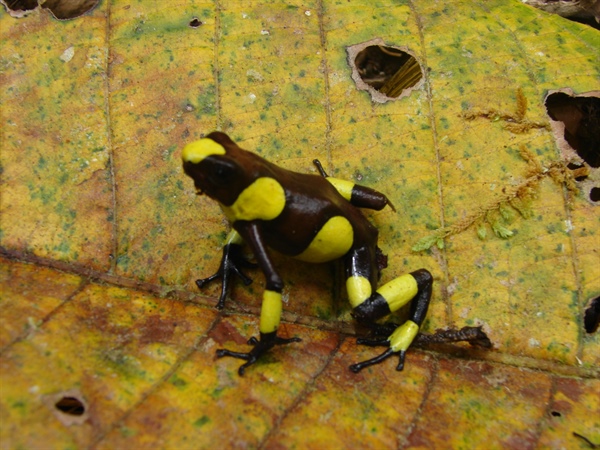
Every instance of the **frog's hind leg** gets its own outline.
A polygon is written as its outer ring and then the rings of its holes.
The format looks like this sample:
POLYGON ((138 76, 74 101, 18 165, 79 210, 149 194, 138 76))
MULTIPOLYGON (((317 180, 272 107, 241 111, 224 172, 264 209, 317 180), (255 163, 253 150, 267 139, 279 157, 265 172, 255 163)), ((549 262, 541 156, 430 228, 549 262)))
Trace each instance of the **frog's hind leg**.
POLYGON ((353 308, 353 315, 356 320, 377 330, 376 334, 382 335, 374 338, 358 340, 359 344, 374 346, 389 346, 385 352, 372 359, 349 366, 352 371, 357 372, 368 366, 379 363, 395 353, 399 354, 399 363, 396 370, 403 370, 406 351, 416 336, 425 318, 431 297, 433 280, 431 275, 426 269, 421 269, 394 279, 373 292, 376 280, 373 280, 374 264, 374 256, 367 249, 358 249, 351 253, 347 262, 347 271, 348 277, 346 283, 350 302, 353 308), (377 325, 375 321, 399 309, 410 301, 409 319, 405 323, 399 326, 392 324, 377 325))
POLYGON ((340 195, 353 205, 357 207, 377 210, 381 210, 388 204, 393 211, 397 211, 391 202, 384 194, 369 187, 358 185, 350 181, 329 176, 323 168, 319 160, 315 159, 313 162, 322 176, 330 182, 340 195))

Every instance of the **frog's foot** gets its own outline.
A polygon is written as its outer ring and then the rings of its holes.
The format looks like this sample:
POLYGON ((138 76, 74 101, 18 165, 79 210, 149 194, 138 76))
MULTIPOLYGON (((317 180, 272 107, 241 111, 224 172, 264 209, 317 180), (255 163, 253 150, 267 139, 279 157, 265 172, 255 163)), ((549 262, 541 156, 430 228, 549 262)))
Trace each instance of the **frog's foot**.
MULTIPOLYGON (((405 350, 401 350, 396 352, 389 347, 385 352, 375 357, 349 366, 350 370, 355 373, 359 372, 363 369, 369 366, 377 364, 383 361, 395 353, 397 353, 399 357, 399 362, 396 368, 397 371, 402 371, 404 367, 406 352, 405 350)), ((372 340, 370 343, 362 342, 358 342, 364 345, 372 345, 370 346, 378 345, 389 345, 389 342, 386 340, 385 344, 378 343, 374 344, 372 340)))
POLYGON ((399 327, 394 324, 374 325, 374 333, 378 336, 373 336, 366 338, 357 339, 357 344, 371 346, 384 346, 389 347, 385 352, 375 357, 365 361, 351 365, 350 370, 355 373, 357 373, 364 368, 381 362, 394 354, 398 354, 399 358, 399 362, 396 368, 397 371, 402 371, 404 366, 406 351, 413 341, 418 333, 419 327, 415 322, 409 320, 399 327), (392 333, 385 337, 380 334, 386 332, 392 328, 392 333))
POLYGON ((243 256, 242 250, 242 246, 237 244, 228 244, 223 249, 223 254, 219 269, 216 273, 207 278, 195 280, 199 290, 211 282, 222 277, 222 288, 218 303, 216 304, 217 309, 223 309, 225 301, 233 276, 237 275, 246 286, 253 282, 242 270, 242 268, 254 268, 258 265, 249 261, 243 256))
POLYGON ((248 340, 248 344, 253 346, 252 350, 246 353, 242 352, 236 352, 225 349, 218 349, 216 353, 218 358, 229 356, 247 361, 237 370, 241 377, 244 373, 246 368, 255 363, 260 356, 276 345, 283 345, 295 342, 299 342, 302 340, 296 337, 292 338, 281 338, 274 333, 260 333, 260 340, 253 337, 248 340))

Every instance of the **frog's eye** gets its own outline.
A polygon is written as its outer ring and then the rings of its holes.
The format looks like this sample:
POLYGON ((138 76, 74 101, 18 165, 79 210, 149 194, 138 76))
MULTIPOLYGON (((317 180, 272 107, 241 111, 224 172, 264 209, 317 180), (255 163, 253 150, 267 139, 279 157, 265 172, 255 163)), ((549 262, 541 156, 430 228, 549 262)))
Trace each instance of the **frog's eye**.
POLYGON ((226 186, 230 184, 235 178, 238 172, 238 167, 234 162, 226 160, 220 159, 213 163, 211 168, 207 173, 207 177, 213 185, 218 186, 226 186))

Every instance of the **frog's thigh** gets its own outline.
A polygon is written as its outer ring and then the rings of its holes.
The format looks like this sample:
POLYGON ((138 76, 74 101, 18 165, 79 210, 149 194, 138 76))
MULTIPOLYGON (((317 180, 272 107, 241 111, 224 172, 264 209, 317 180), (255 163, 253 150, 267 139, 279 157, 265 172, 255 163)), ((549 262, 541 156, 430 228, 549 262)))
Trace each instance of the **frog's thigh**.
POLYGON ((351 181, 330 177, 326 177, 327 182, 331 183, 341 196, 353 205, 362 208, 367 208, 377 210, 381 210, 388 204, 395 210, 388 198, 383 194, 375 190, 368 187, 355 184, 351 181))
POLYGON ((346 261, 346 272, 348 276, 346 280, 346 287, 355 318, 360 321, 373 321, 383 317, 397 310, 417 296, 419 289, 419 283, 413 274, 406 274, 394 279, 375 290, 376 277, 373 273, 376 269, 373 252, 366 247, 351 250, 346 261))
POLYGON ((415 277, 411 274, 406 274, 394 279, 377 289, 377 293, 385 299, 391 311, 393 312, 397 310, 414 298, 418 291, 418 286, 415 277))
POLYGON ((358 275, 353 275, 348 278, 346 283, 350 302, 354 310, 354 315, 357 320, 373 321, 385 316, 397 310, 413 299, 419 291, 418 282, 412 274, 405 274, 387 283, 372 293, 366 286, 366 279, 358 275))

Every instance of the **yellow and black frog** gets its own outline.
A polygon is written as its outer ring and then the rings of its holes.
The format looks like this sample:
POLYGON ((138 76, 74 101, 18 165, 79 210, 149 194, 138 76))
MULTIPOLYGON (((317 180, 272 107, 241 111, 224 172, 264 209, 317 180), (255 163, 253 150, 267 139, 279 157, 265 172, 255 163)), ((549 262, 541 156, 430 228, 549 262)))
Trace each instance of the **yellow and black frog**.
POLYGON ((381 210, 387 205, 394 208, 386 196, 370 188, 328 176, 316 160, 321 175, 303 174, 285 170, 238 146, 224 133, 214 132, 186 146, 182 154, 184 172, 193 179, 196 189, 218 202, 233 228, 227 239, 219 269, 213 276, 195 281, 199 288, 218 278, 222 278, 222 289, 217 308, 222 309, 234 274, 247 284, 252 282, 241 270, 251 265, 242 255, 243 242, 249 246, 266 279, 260 318, 260 337, 248 340, 253 347, 247 354, 223 349, 217 351, 218 357, 231 356, 247 361, 239 369, 240 375, 264 353, 274 346, 299 341, 299 338, 283 338, 277 335, 281 315, 283 282, 270 257, 269 249, 308 262, 318 263, 342 259, 345 268, 346 286, 355 319, 373 329, 373 337, 359 340, 360 344, 388 347, 380 356, 349 366, 353 373, 380 362, 394 354, 400 355, 397 370, 403 370, 406 351, 414 340, 425 318, 432 293, 432 276, 426 269, 420 269, 394 279, 378 288, 379 271, 386 265, 386 259, 377 246, 378 231, 362 214, 358 208, 381 210), (410 302, 409 319, 400 326, 390 323, 381 325, 376 322, 410 302))

